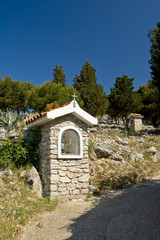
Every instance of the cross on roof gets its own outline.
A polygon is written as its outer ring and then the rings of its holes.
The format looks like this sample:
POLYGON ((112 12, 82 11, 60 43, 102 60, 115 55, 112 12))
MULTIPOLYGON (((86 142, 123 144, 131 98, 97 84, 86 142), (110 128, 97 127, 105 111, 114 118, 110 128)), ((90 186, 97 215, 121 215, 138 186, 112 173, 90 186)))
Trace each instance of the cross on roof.
POLYGON ((73 107, 77 106, 76 105, 76 101, 75 100, 77 96, 76 97, 75 93, 71 96, 74 98, 73 107))

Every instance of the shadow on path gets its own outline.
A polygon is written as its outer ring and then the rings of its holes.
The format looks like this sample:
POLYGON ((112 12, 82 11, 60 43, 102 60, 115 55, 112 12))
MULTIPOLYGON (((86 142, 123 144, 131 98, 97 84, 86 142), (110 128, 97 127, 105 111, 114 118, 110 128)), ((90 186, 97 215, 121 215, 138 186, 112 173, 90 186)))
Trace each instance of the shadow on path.
POLYGON ((98 204, 93 208, 80 217, 73 220, 73 224, 70 225, 70 230, 72 233, 72 237, 68 238, 68 240, 160 240, 160 180, 151 180, 135 186, 131 188, 120 191, 116 191, 115 195, 111 194, 107 194, 101 197, 98 204))

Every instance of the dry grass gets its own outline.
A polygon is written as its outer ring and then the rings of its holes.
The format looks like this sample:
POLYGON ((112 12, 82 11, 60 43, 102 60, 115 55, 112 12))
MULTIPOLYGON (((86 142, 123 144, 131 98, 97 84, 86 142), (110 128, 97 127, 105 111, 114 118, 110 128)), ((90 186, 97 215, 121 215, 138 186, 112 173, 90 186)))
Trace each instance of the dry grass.
POLYGON ((48 210, 54 210, 57 204, 57 201, 51 201, 47 198, 45 198, 39 199, 35 194, 30 191, 28 187, 24 182, 24 181, 17 176, 17 174, 12 175, 4 174, 6 175, 0 177, 0 234, 0 240, 12 239, 22 230, 23 226, 31 216, 37 212, 48 210))

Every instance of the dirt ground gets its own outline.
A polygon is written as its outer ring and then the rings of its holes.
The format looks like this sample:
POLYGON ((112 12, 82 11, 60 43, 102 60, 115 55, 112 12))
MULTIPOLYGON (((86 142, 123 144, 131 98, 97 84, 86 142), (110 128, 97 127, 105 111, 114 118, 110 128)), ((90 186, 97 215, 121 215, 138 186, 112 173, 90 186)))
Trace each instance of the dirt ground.
POLYGON ((71 201, 62 203, 58 205, 55 211, 41 214, 34 217, 28 224, 17 240, 92 240, 160 240, 160 175, 157 175, 156 177, 149 181, 133 186, 132 188, 107 192, 100 197, 90 199, 81 201, 71 201))

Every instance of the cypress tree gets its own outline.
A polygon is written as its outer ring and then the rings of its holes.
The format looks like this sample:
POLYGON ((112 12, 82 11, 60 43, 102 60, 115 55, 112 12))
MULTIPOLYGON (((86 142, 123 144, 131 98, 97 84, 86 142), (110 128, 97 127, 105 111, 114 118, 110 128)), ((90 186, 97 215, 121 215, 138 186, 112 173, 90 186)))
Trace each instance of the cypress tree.
POLYGON ((148 35, 151 43, 150 54, 151 54, 151 58, 149 62, 151 66, 150 65, 151 71, 151 75, 153 80, 153 84, 155 84, 156 88, 157 86, 160 93, 160 22, 157 22, 157 28, 150 30, 148 35))
POLYGON ((91 114, 95 116, 98 115, 103 115, 106 111, 108 104, 107 96, 106 95, 103 91, 103 87, 102 86, 97 84, 97 81, 95 73, 96 71, 87 60, 85 64, 84 64, 79 77, 76 73, 76 75, 73 81, 74 81, 74 86, 80 94, 82 101, 83 99, 84 105, 84 109, 91 114))
POLYGON ((55 78, 51 81, 54 83, 58 84, 60 83, 64 88, 66 85, 66 76, 63 70, 62 65, 55 65, 55 68, 53 68, 53 72, 52 73, 54 77, 55 78))
POLYGON ((126 119, 129 114, 136 109, 137 105, 139 104, 139 100, 137 94, 133 92, 134 87, 133 86, 133 82, 134 78, 128 78, 128 76, 124 75, 122 77, 118 77, 115 79, 116 81, 114 85, 116 87, 112 88, 111 87, 111 92, 109 98, 110 105, 110 109, 109 113, 114 117, 121 117, 126 119))

